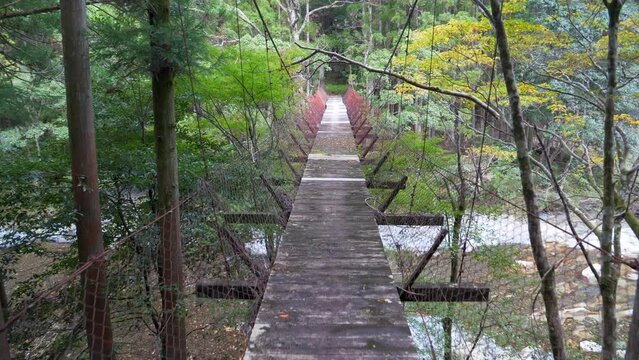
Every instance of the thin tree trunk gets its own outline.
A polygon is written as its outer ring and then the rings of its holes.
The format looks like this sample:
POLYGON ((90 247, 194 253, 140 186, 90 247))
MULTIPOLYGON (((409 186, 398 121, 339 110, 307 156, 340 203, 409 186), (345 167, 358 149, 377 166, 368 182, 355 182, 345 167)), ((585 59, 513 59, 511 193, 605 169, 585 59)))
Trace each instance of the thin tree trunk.
POLYGON ((526 141, 526 136, 523 125, 523 115, 520 102, 520 98, 516 81, 505 28, 501 13, 501 5, 499 0, 491 0, 492 17, 502 70, 509 99, 513 125, 513 134, 516 145, 517 155, 520 171, 522 190, 527 212, 528 224, 528 229, 533 255, 541 281, 541 292, 544 303, 550 342, 554 358, 558 360, 566 359, 563 330, 559 314, 558 301, 555 289, 555 272, 547 257, 541 233, 538 207, 533 179, 533 174, 528 156, 528 147, 526 141))
MULTIPOLYGON (((450 283, 457 283, 459 276, 459 255, 462 227, 462 222, 466 207, 466 185, 463 172, 462 155, 462 147, 461 120, 459 113, 459 106, 456 100, 453 106, 453 110, 455 117, 455 125, 454 129, 457 163, 457 168, 459 185, 454 214, 450 249, 451 255, 450 272, 450 283)), ((452 345, 452 330, 453 322, 452 318, 454 305, 453 303, 447 303, 447 316, 443 319, 444 339, 444 360, 450 360, 453 358, 452 345)))
POLYGON ((603 204, 603 215, 601 243, 601 248, 606 253, 601 255, 601 275, 600 290, 602 298, 602 350, 601 359, 606 360, 613 360, 616 356, 616 333, 617 321, 615 312, 616 300, 616 292, 618 277, 618 267, 612 262, 614 215, 616 206, 613 176, 614 170, 614 129, 615 99, 617 88, 616 70, 617 66, 617 42, 619 18, 623 2, 616 0, 604 1, 608 11, 609 20, 608 24, 607 85, 605 104, 604 137, 603 204))
MULTIPOLYGON (((374 50, 373 24, 373 16, 372 5, 368 1, 364 7, 364 11, 363 15, 367 16, 367 32, 366 36, 367 48, 365 52, 364 63, 368 64, 369 57, 374 50)), ((366 73, 366 90, 368 94, 372 93, 374 85, 374 82, 372 78, 369 73, 366 73)))
MULTIPOLYGON (((307 67, 306 72, 307 76, 306 85, 306 96, 309 97, 312 95, 311 90, 311 69, 307 67)), ((306 43, 310 43, 310 31, 309 27, 306 27, 306 43)), ((305 5, 306 9, 306 14, 308 14, 310 10, 309 8, 310 4, 310 0, 307 0, 305 5)))
MULTIPOLYGON (((5 331, 0 332, 0 360, 11 360, 10 347, 8 341, 8 329, 3 330, 5 331)), ((3 304, 0 303, 0 318, 0 328, 5 327, 5 318, 4 314, 6 310, 3 304)))
POLYGON ((92 260, 104 251, 101 227, 101 215, 99 197, 98 174, 90 71, 88 42, 86 38, 87 28, 86 5, 85 0, 65 0, 60 3, 67 106, 67 115, 71 153, 72 185, 76 210, 76 223, 79 258, 81 264, 91 261, 95 261, 82 275, 84 290, 84 318, 89 351, 91 359, 111 359, 113 354, 113 345, 105 267, 103 261, 92 260))
POLYGON ((0 279, 0 305, 2 308, 2 312, 0 312, 0 316, 6 321, 8 319, 9 311, 9 298, 6 291, 5 283, 5 279, 0 279))
POLYGON ((628 343, 627 341, 625 360, 634 360, 639 359, 639 278, 636 285, 635 297, 632 317, 631 322, 628 333, 628 343))
POLYGON ((187 359, 185 321, 180 311, 184 294, 180 220, 175 108, 174 99, 174 87, 175 67, 168 61, 170 42, 167 37, 170 18, 170 0, 150 0, 148 9, 150 21, 152 26, 151 41, 152 54, 151 63, 155 143, 157 171, 158 215, 165 217, 161 220, 158 265, 160 288, 162 303, 162 325, 161 338, 163 359, 187 359))
MULTIPOLYGON (((633 315, 632 316, 628 334, 628 338, 626 350, 625 360, 632 360, 639 359, 639 279, 637 283, 634 301, 633 315)), ((625 211, 625 218, 626 222, 637 237, 639 238, 639 221, 631 211, 625 211)), ((617 202, 622 201, 620 196, 617 193, 617 202)))

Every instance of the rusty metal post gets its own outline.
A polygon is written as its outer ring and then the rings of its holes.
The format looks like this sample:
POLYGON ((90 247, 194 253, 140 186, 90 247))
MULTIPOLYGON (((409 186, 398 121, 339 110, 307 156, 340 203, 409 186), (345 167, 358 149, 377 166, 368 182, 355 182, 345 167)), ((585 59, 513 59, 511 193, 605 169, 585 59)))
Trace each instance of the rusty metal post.
POLYGON ((292 132, 289 132, 290 137, 299 149, 302 154, 303 154, 304 158, 307 158, 308 156, 307 152, 303 147, 296 137, 294 135, 292 132))
POLYGON ((356 134, 357 146, 361 145, 364 140, 369 134, 373 128, 371 125, 370 127, 368 127, 363 136, 358 140, 357 139, 357 132, 356 134))
POLYGON ((397 185, 389 196, 385 201, 378 209, 379 212, 384 213, 390 205, 401 189, 405 188, 406 183, 408 178, 405 174, 401 179, 397 184, 397 185))
POLYGON ((371 177, 374 177, 381 169, 381 168, 387 160, 389 156, 389 152, 387 151, 377 164, 371 174, 371 177))
POLYGON ((291 171, 294 175, 296 179, 297 184, 299 184, 301 180, 301 176, 297 171, 286 154, 280 148, 279 151, 282 157, 285 161, 287 165, 291 171))
POLYGON ((275 200, 282 211, 286 213, 290 213, 291 209, 291 204, 280 194, 273 188, 268 180, 264 174, 260 174, 260 178, 263 184, 275 200))
POLYGON ((407 280, 403 284, 404 289, 409 290, 413 285, 436 251, 441 244, 448 233, 448 229, 443 228, 439 233, 435 239, 433 245, 429 249, 422 257, 418 265, 413 271, 407 280))
POLYGON ((373 139, 369 145, 370 146, 366 147, 362 154, 361 159, 364 159, 367 155, 371 149, 372 149, 376 142, 379 138, 377 135, 374 135, 373 139))

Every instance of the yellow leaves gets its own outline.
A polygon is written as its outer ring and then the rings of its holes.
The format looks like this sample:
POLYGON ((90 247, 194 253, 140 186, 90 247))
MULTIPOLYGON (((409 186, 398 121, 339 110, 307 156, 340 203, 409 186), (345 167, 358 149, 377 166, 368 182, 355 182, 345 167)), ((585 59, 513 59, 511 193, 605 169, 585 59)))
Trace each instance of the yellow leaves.
MULTIPOLYGON (((556 97, 555 93, 540 90, 540 88, 531 84, 525 83, 521 83, 518 85, 522 102, 524 106, 537 105, 542 105, 547 103, 555 99, 556 97)), ((539 84, 543 87, 548 87, 544 84, 539 84)))
POLYGON ((630 114, 619 114, 614 116, 614 120, 617 122, 624 122, 630 125, 634 126, 638 126, 639 124, 639 120, 636 119, 629 115, 630 114))
POLYGON ((579 52, 570 51, 563 54, 561 58, 557 60, 549 62, 547 71, 551 76, 573 75, 577 71, 589 68, 592 66, 589 59, 587 55, 579 52))
POLYGON ((505 2, 504 1, 503 6, 502 13, 507 15, 512 14, 514 14, 522 12, 526 9, 528 0, 510 0, 505 2))
MULTIPOLYGON (((635 62, 639 54, 639 16, 636 15, 624 20, 619 23, 618 42, 618 55, 620 61, 626 61, 635 62)), ((600 60, 604 60, 607 56, 608 38, 607 34, 599 39, 595 44, 596 52, 596 57, 600 60)))
POLYGON ((562 114, 567 112, 568 110, 566 105, 561 103, 553 103, 548 106, 548 109, 554 114, 562 114))
POLYGON ((590 154, 590 159, 592 163, 592 164, 600 166, 604 165, 603 164, 604 159, 603 155, 593 151, 590 154))
POLYGON ((441 52, 438 57, 442 61, 445 68, 456 68, 454 69, 469 67, 477 67, 482 65, 491 66, 493 60, 487 53, 480 48, 474 47, 470 47, 466 45, 459 45, 454 47, 450 50, 441 52))
POLYGON ((635 61, 638 56, 639 58, 639 16, 635 15, 635 16, 620 22, 618 38, 619 45, 619 58, 623 61, 635 61))
POLYGON ((413 101, 413 94, 420 89, 409 84, 405 83, 402 82, 395 87, 395 92, 400 95, 404 95, 404 100, 409 103, 413 101))
MULTIPOLYGON (((512 150, 505 150, 500 147, 492 145, 483 145, 483 156, 487 157, 491 157, 495 158, 499 160, 505 160, 510 161, 516 159, 516 151, 512 150)), ((469 150, 470 154, 477 156, 482 152, 482 148, 478 147, 474 147, 469 150)))
POLYGON ((513 53, 516 57, 517 54, 522 55, 529 53, 531 51, 537 51, 542 50, 542 47, 555 48, 562 48, 566 46, 566 42, 561 39, 557 34, 541 24, 536 24, 520 19, 510 19, 505 21, 505 25, 513 53))
MULTIPOLYGON (((428 74, 432 73, 431 85, 487 96, 490 91, 494 98, 500 99, 500 106, 508 99, 504 83, 496 81, 492 90, 489 89, 489 81, 487 76, 494 63, 493 54, 495 42, 492 27, 487 19, 464 18, 451 20, 434 28, 416 32, 409 47, 409 55, 406 59, 403 55, 397 57, 395 63, 405 67, 400 71, 412 78, 420 77, 427 82, 428 74)), ((544 59, 547 54, 566 47, 570 42, 543 25, 530 22, 520 18, 511 18, 505 21, 513 56, 516 62, 530 62, 532 56, 544 59)), ((520 83, 520 93, 523 106, 545 105, 555 100, 556 94, 528 84, 520 83)), ((525 10, 528 0, 508 0, 506 7, 510 13, 525 10)), ((410 86, 399 86, 394 89, 399 94, 415 94, 421 92, 410 86)), ((584 60, 580 58, 564 60, 584 60)), ((577 121, 575 117, 570 121, 577 121)), ((566 66, 562 63, 561 68, 566 66)))
POLYGON ((459 43, 464 43, 468 44, 472 43, 483 42, 487 39, 486 34, 491 28, 491 24, 485 19, 477 20, 453 19, 446 23, 434 27, 434 37, 431 29, 416 32, 415 36, 410 48, 411 52, 421 49, 430 49, 431 45, 431 38, 433 39, 432 43, 437 47, 459 43))
POLYGON ((585 126, 585 118, 584 116, 570 111, 567 106, 563 103, 558 102, 554 102, 547 107, 551 112, 555 121, 564 125, 559 131, 563 136, 568 137, 572 137, 577 131, 585 126))

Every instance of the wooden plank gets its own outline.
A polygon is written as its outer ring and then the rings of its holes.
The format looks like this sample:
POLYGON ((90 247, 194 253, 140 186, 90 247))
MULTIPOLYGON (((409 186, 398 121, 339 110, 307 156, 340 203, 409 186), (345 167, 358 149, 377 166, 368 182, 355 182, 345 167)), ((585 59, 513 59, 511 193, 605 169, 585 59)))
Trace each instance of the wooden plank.
POLYGON ((280 215, 272 213, 224 213, 222 215, 226 223, 243 224, 274 224, 283 225, 283 219, 280 215))
POLYGON ((204 281, 196 284, 196 296, 204 298, 239 300, 252 300, 256 298, 259 292, 257 285, 246 282, 234 280, 233 282, 226 280, 216 280, 212 281, 204 281))
POLYGON ((395 225, 418 226, 440 226, 444 225, 445 218, 443 215, 421 214, 417 214, 393 215, 376 212, 375 216, 378 225, 395 225))
MULTIPOLYGON (((490 297, 490 288, 482 285, 472 284, 435 284, 425 283, 415 285, 407 290, 398 286, 397 291, 402 302, 487 302, 490 297)), ((257 285, 242 281, 215 280, 196 283, 196 296, 203 298, 238 300, 254 300, 259 292, 257 285)), ((302 285, 284 285, 289 299, 302 298, 303 293, 331 301, 342 298, 345 291, 329 286, 318 292, 318 288, 314 286, 302 285)), ((359 293, 354 292, 351 296, 355 297, 375 294, 378 289, 372 288, 359 293)), ((309 319, 312 319, 313 309, 309 309, 309 319)), ((343 314, 334 313, 339 317, 343 314)), ((343 315, 348 316, 347 311, 343 315)))
POLYGON ((398 293, 402 302, 485 302, 489 301, 490 295, 490 288, 482 285, 470 284, 416 284, 411 287, 406 289, 397 286, 398 293))

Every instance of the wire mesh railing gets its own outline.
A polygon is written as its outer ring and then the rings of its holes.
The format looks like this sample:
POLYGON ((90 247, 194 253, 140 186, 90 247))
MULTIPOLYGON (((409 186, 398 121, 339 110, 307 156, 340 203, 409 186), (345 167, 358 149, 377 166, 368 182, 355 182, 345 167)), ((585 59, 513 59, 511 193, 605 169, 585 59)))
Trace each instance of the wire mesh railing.
POLYGON ((151 211, 130 220, 125 235, 110 243, 103 253, 82 264, 77 264, 77 251, 73 244, 60 244, 56 258, 41 257, 35 262, 43 268, 5 284, 9 300, 0 327, 0 358, 31 359, 58 358, 103 358, 148 359, 166 356, 168 351, 177 358, 212 358, 237 357, 243 353, 264 282, 273 261, 309 149, 325 106, 326 94, 321 90, 310 98, 303 113, 289 115, 273 126, 263 152, 248 159, 238 158, 222 163, 209 163, 206 176, 198 181, 195 190, 182 198, 177 206, 157 216, 151 211), (167 269, 177 265, 163 260, 161 235, 180 238, 183 278, 167 279, 167 269), (210 284, 217 284, 225 294, 209 297, 210 284), (237 295, 237 284, 245 284, 249 294, 237 295), (177 316, 184 326, 172 329, 170 325, 177 316), (172 311, 166 312, 166 301, 173 301, 172 311), (174 227, 173 217, 179 214, 179 228, 174 227), (305 134, 303 124, 316 129, 305 134))
MULTIPOLYGON (((378 214, 378 222, 396 280, 404 290, 402 297, 418 300, 405 303, 407 316, 421 355, 426 358, 466 358, 541 359, 552 358, 547 332, 544 304, 540 295, 541 278, 530 245, 527 213, 521 194, 515 152, 496 141, 481 141, 481 132, 467 131, 464 122, 451 111, 449 126, 418 131, 383 121, 380 110, 372 110, 370 103, 350 87, 344 97, 356 139, 386 138, 367 150, 370 143, 363 141, 360 147, 370 192, 369 204, 378 214)), ((560 315, 566 337, 566 345, 571 358, 596 356, 601 337, 601 298, 599 281, 592 271, 599 272, 601 259, 610 256, 618 266, 617 305, 619 356, 623 356, 628 326, 631 319, 638 271, 630 260, 639 256, 639 243, 636 236, 622 221, 617 230, 620 253, 608 254, 601 250, 597 236, 598 215, 594 210, 587 213, 588 222, 563 210, 560 197, 550 188, 540 187, 539 196, 544 210, 539 217, 545 248, 556 277, 555 290, 559 298, 560 315)))

